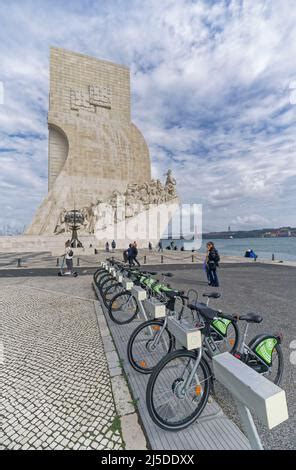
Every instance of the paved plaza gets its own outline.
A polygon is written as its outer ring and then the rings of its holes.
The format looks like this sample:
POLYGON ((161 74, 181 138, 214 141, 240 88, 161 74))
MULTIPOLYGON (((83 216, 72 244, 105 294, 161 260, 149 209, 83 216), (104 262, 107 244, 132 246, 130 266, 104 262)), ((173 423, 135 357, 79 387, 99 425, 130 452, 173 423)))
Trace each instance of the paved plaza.
POLYGON ((2 356, 2 365, 4 379, 2 408, 1 413, 4 417, 3 434, 0 439, 1 449, 121 449, 123 445, 118 417, 116 412, 107 362, 95 312, 90 276, 78 279, 75 287, 74 279, 43 278, 41 283, 39 278, 23 280, 19 278, 1 279, 1 307, 2 330, 1 334, 2 356), (79 297, 82 291, 88 300, 79 297))
MULTIPOLYGON (((39 269, 33 270, 34 276, 27 270, 0 270, 0 276, 2 329, 0 354, 6 379, 4 385, 4 436, 0 437, 2 448, 15 449, 20 448, 69 449, 119 449, 123 447, 103 344, 94 308, 95 294, 91 285, 93 268, 81 268, 81 275, 76 278, 57 278, 56 271, 44 269, 41 276, 39 269)), ((296 405, 295 387, 296 367, 290 361, 293 342, 296 338, 295 317, 295 291, 296 269, 291 267, 257 264, 248 265, 228 264, 219 269, 221 300, 211 301, 211 305, 231 313, 260 312, 264 318, 263 324, 250 326, 250 337, 263 331, 282 332, 285 366, 282 387, 286 391, 289 411, 289 420, 270 431, 259 424, 259 430, 265 449, 295 449, 296 405)), ((210 290, 200 265, 176 266, 154 266, 153 270, 160 272, 170 270, 175 274, 170 280, 171 285, 184 289, 195 288, 200 293, 210 290)), ((240 426, 233 400, 222 386, 216 385, 216 399, 227 416, 240 426)))

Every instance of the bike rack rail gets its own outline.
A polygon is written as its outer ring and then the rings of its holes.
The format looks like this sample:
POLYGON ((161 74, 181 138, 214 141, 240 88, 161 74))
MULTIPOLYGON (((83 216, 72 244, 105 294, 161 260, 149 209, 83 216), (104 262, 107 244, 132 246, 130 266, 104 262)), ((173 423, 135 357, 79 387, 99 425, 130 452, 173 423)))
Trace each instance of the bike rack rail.
POLYGON ((213 356, 213 368, 215 378, 230 391, 236 401, 240 418, 252 448, 261 451, 263 447, 254 422, 251 412, 258 418, 261 423, 271 429, 288 419, 288 411, 285 391, 229 353, 227 352, 213 356))

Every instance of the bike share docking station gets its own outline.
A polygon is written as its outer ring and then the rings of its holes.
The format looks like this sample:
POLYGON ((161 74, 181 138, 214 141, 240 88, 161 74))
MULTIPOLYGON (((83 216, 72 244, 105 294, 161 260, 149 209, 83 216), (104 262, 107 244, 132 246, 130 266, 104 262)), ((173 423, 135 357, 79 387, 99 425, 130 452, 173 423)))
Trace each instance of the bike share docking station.
MULTIPOLYGON (((138 409, 149 440, 153 449, 251 449, 262 450, 263 447, 253 419, 253 415, 264 425, 271 429, 288 419, 288 412, 285 391, 228 352, 223 353, 212 351, 212 368, 215 379, 223 385, 231 394, 234 398, 245 435, 239 429, 235 424, 224 415, 216 403, 208 404, 209 414, 205 411, 195 424, 177 433, 164 431, 153 424, 147 412, 144 398, 147 380, 147 376, 139 374, 132 369, 126 358, 126 347, 131 331, 131 324, 125 325, 117 325, 112 322, 101 301, 102 307, 112 334, 120 357, 123 361, 123 365, 127 373, 133 394, 138 400, 138 409)), ((189 350, 197 349, 202 346, 203 339, 200 329, 194 327, 184 319, 179 320, 175 317, 167 317, 165 305, 154 298, 147 299, 147 294, 145 290, 137 286, 114 270, 110 273, 123 285, 125 289, 131 291, 139 307, 139 315, 136 324, 149 318, 154 319, 166 318, 168 329, 175 338, 177 347, 183 347, 189 350)), ((101 263, 102 267, 108 268, 108 263, 101 263)), ((99 300, 101 296, 94 285, 99 300)))
POLYGON ((288 412, 285 391, 251 368, 229 353, 225 352, 214 356, 212 361, 215 378, 228 389, 235 399, 242 424, 247 435, 252 449, 262 450, 263 447, 254 422, 251 412, 258 418, 261 423, 271 429, 275 427, 288 419, 288 412))

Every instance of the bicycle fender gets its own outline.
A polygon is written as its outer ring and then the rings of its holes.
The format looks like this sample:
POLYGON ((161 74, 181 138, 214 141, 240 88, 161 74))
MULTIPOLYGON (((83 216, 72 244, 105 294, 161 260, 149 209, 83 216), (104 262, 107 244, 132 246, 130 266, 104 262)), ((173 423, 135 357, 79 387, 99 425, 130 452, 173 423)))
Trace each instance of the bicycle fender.
POLYGON ((258 355, 266 364, 271 365, 272 361, 272 352, 274 348, 277 344, 281 344, 281 340, 280 336, 272 334, 261 334, 256 336, 249 342, 248 347, 258 355))

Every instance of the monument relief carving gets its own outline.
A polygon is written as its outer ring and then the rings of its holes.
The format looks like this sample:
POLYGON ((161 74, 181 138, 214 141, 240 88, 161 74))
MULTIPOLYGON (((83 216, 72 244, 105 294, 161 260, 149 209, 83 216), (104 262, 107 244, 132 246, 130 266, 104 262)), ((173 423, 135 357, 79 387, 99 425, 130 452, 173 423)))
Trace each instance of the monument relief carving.
MULTIPOLYGON (((79 211, 83 216, 84 221, 80 228, 80 234, 94 234, 96 230, 103 230, 110 225, 125 221, 136 216, 142 212, 151 209, 151 207, 167 203, 174 200, 178 197, 176 191, 176 181, 172 176, 172 171, 168 169, 165 186, 158 180, 151 180, 148 182, 140 184, 136 183, 132 183, 128 184, 126 190, 122 193, 115 189, 110 196, 104 200, 100 200, 88 207, 84 207, 79 211)), ((65 222, 66 212, 64 208, 59 216, 54 232, 56 234, 70 230, 65 222)))

